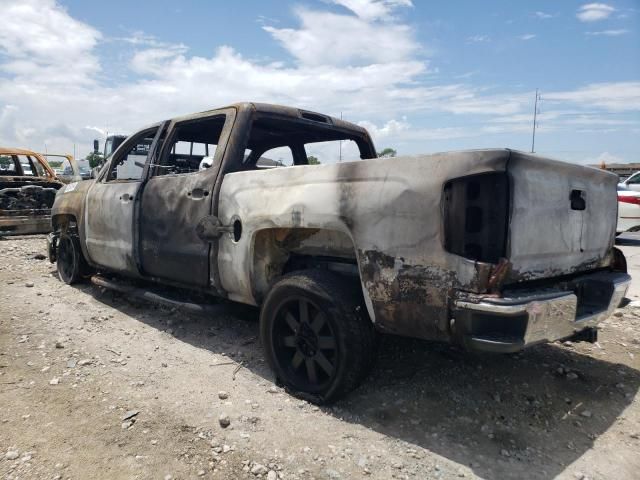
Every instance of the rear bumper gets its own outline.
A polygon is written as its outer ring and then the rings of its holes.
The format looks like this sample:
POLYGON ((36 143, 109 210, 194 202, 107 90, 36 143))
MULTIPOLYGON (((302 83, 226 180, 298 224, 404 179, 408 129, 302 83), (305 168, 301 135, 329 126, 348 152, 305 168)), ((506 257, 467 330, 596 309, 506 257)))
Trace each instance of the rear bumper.
POLYGON ((521 350, 530 345, 563 339, 595 326, 610 316, 624 298, 632 278, 624 273, 604 272, 581 276, 563 284, 563 290, 557 287, 514 292, 498 298, 488 296, 470 300, 458 300, 455 304, 454 316, 455 320, 454 326, 456 335, 468 350, 503 352, 513 352, 521 350))
POLYGON ((46 233, 51 232, 52 228, 50 215, 25 215, 23 216, 0 216, 0 235, 18 235, 42 233, 46 233))

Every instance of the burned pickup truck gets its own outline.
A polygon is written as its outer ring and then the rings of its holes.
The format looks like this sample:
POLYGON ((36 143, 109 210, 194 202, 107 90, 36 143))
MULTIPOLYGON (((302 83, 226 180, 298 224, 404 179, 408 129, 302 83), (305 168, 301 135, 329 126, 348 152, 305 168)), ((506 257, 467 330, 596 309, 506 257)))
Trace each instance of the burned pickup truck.
POLYGON ((57 192, 64 184, 56 175, 43 155, 32 151, 20 149, 0 147, 0 235, 14 235, 40 233, 47 233, 51 231, 51 224, 50 211, 57 192))
POLYGON ((245 103, 156 123, 128 137, 93 181, 70 184, 58 193, 53 209, 50 251, 62 280, 71 284, 95 272, 129 278, 146 285, 170 285, 260 307, 260 330, 265 354, 278 379, 291 391, 317 402, 336 400, 362 381, 375 357, 378 332, 449 342, 477 351, 514 352, 534 344, 566 338, 594 340, 595 326, 619 305, 630 282, 624 257, 613 245, 616 225, 616 175, 507 149, 471 151, 378 159, 368 132, 357 125, 309 111, 263 104, 245 103), (357 152, 358 161, 328 163, 321 153, 339 150, 357 152), (275 168, 260 166, 266 157, 275 168), (322 164, 310 165, 311 154, 322 164))

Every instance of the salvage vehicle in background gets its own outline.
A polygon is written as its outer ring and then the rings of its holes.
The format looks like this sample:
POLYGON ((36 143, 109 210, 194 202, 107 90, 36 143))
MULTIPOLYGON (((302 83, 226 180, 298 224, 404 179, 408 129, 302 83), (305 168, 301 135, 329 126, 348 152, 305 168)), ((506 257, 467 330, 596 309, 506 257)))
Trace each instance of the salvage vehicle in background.
POLYGON ((64 154, 51 154, 47 153, 43 154, 39 154, 46 159, 50 166, 57 165, 54 169, 57 179, 65 183, 69 183, 75 181, 83 180, 80 168, 72 155, 64 154))
POLYGON ((89 174, 89 178, 96 178, 105 162, 107 161, 111 155, 127 137, 125 135, 121 135, 111 134, 113 135, 108 135, 105 141, 103 152, 100 152, 100 143, 98 139, 94 139, 94 154, 98 155, 102 154, 102 158, 101 162, 90 170, 89 174))
POLYGON ((631 232, 640 230, 640 191, 630 190, 620 184, 619 183, 617 192, 618 204, 618 218, 616 231, 617 235, 627 231, 631 232))
POLYGON ((286 107, 253 103, 244 103, 156 123, 126 138, 94 180, 71 184, 59 191, 53 209, 54 232, 49 237, 50 261, 56 262, 60 279, 70 284, 89 276, 95 284, 175 302, 152 285, 162 284, 260 307, 260 332, 266 356, 278 380, 290 391, 317 403, 332 401, 348 393, 365 377, 375 358, 378 332, 456 343, 473 351, 514 352, 534 344, 567 338, 595 341, 597 324, 608 317, 622 300, 630 283, 623 254, 614 247, 617 176, 610 173, 506 149, 479 150, 379 159, 369 134, 362 127, 322 114, 286 107), (309 158, 339 146, 342 152, 354 151, 361 160, 310 165, 309 158), (259 158, 272 158, 285 167, 260 168, 259 158), (208 168, 198 168, 205 157, 213 157, 208 168), (127 289, 122 277, 132 278, 136 285, 127 289))
POLYGON ((628 177, 618 184, 619 188, 624 189, 622 190, 640 191, 640 172, 636 172, 628 177))
POLYGON ((57 192, 64 184, 56 175, 43 155, 29 150, 0 147, 0 235, 12 235, 51 232, 51 223, 50 210, 57 192))

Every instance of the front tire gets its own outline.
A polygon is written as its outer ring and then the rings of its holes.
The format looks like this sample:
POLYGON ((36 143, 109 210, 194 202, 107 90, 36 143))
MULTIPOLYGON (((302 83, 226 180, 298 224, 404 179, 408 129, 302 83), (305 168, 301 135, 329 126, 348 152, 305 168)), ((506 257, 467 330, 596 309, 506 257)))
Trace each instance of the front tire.
POLYGON ((62 232, 57 243, 57 269, 59 277, 63 282, 70 285, 81 281, 87 270, 87 266, 82 253, 79 240, 76 235, 71 235, 66 232, 62 232))
POLYGON ((325 270, 308 270, 289 274, 276 283, 268 294, 262 307, 260 318, 261 337, 267 359, 277 378, 287 390, 296 395, 318 404, 332 402, 342 397, 358 386, 370 370, 376 355, 377 335, 364 307, 359 283, 325 270))

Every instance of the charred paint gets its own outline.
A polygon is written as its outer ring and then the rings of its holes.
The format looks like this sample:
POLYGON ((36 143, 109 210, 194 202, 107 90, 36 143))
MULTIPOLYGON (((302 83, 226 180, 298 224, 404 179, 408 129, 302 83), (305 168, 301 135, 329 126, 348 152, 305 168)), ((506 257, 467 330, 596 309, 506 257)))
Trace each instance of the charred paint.
POLYGON ((0 156, 12 158, 18 163, 18 156, 31 159, 29 161, 39 164, 38 171, 30 175, 23 171, 23 165, 16 165, 16 175, 8 175, 9 171, 3 171, 0 177, 0 234, 7 235, 46 233, 51 232, 51 208, 54 203, 56 193, 64 185, 56 176, 44 157, 36 152, 20 149, 0 148, 0 156))

